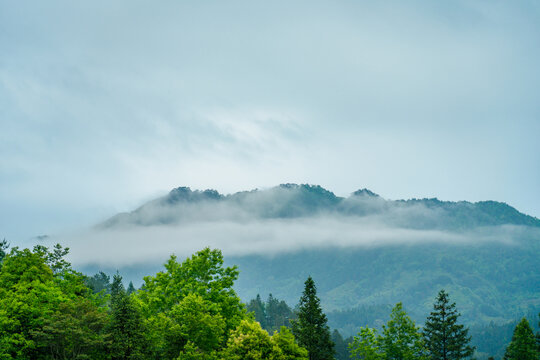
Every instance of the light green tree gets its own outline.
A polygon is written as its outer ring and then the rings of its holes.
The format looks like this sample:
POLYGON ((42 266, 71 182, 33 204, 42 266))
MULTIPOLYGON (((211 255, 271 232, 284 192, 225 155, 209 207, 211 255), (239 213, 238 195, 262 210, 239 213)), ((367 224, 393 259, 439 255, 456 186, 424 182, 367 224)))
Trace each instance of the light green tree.
POLYGON ((524 317, 518 324, 515 329, 510 343, 506 349, 503 359, 506 360, 539 360, 539 354, 534 333, 527 320, 524 317))
POLYGON ((399 303, 394 306, 390 315, 390 320, 383 327, 381 335, 376 329, 362 328, 359 334, 355 336, 353 342, 350 346, 351 356, 354 359, 379 360, 377 359, 394 360, 427 359, 426 351, 422 336, 419 329, 403 309, 402 303, 399 303))

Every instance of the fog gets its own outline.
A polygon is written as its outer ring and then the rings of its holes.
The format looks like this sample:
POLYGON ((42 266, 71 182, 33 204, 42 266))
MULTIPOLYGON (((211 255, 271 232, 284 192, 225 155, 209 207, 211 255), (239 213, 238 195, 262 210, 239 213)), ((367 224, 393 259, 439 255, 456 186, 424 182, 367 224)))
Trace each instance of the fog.
POLYGON ((218 248, 222 250, 225 256, 264 255, 269 256, 308 249, 322 249, 332 247, 374 247, 400 244, 409 245, 428 243, 440 243, 462 245, 476 245, 488 242, 495 242, 516 245, 516 240, 527 228, 515 226, 503 226, 482 228, 460 233, 448 231, 396 228, 385 226, 381 223, 374 223, 368 219, 362 219, 347 217, 314 217, 316 218, 254 220, 245 222, 225 221, 202 222, 177 225, 145 226, 134 226, 110 230, 92 230, 52 237, 46 240, 51 244, 57 242, 72 249, 69 257, 75 266, 91 264, 110 268, 146 264, 162 263, 172 254, 184 258, 205 247, 218 248))

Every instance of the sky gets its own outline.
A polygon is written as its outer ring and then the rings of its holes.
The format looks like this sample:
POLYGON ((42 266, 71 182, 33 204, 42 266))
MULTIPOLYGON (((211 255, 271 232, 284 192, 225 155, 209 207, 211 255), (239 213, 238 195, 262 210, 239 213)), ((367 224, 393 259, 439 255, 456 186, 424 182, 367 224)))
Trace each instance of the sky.
POLYGON ((181 185, 199 189, 213 188, 223 193, 269 187, 288 182, 318 184, 341 196, 366 187, 388 199, 435 197, 444 200, 494 200, 506 202, 527 214, 540 218, 540 3, 534 1, 372 1, 203 1, 20 1, 0 0, 0 235, 15 244, 37 235, 61 233, 89 226, 122 211, 128 211, 181 185))

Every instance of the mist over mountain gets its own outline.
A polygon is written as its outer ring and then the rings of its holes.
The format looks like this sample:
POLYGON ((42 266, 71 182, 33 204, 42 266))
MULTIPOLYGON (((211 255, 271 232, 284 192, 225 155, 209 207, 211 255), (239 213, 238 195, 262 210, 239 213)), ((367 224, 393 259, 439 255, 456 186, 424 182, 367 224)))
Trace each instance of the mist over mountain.
POLYGON ((485 201, 473 203, 465 201, 455 202, 441 201, 436 198, 401 200, 386 200, 366 188, 356 191, 346 198, 340 197, 318 185, 283 184, 270 189, 239 192, 228 195, 223 195, 214 190, 192 190, 187 187, 177 187, 165 196, 149 202, 129 213, 121 213, 100 224, 97 228, 106 229, 118 228, 136 225, 144 226, 167 225, 214 221, 235 221, 243 222, 255 219, 285 219, 306 218, 319 216, 328 217, 345 216, 353 219, 358 218, 394 227, 412 229, 464 230, 489 226, 514 225, 540 227, 540 220, 521 213, 514 208, 504 203, 493 201, 485 201))
MULTIPOLYGON (((240 277, 235 287, 245 302, 259 294, 265 296, 270 293, 294 306, 297 300, 306 277, 310 274, 316 280, 325 310, 336 312, 403 302, 414 318, 421 321, 429 311, 434 297, 441 288, 445 288, 457 302, 466 323, 503 323, 540 310, 540 220, 522 213, 509 205, 494 201, 470 202, 464 201, 454 202, 431 199, 388 200, 367 189, 360 189, 344 199, 317 185, 284 184, 269 189, 247 191, 224 195, 214 190, 192 190, 186 187, 179 187, 131 212, 119 214, 97 225, 90 231, 67 243, 73 250, 74 262, 91 271, 98 269, 121 270, 127 278, 139 284, 142 275, 156 270, 171 253, 184 257, 206 246, 222 249, 229 264, 239 265, 240 277)), ((345 334, 354 334, 363 324, 353 320, 333 324, 345 334)))

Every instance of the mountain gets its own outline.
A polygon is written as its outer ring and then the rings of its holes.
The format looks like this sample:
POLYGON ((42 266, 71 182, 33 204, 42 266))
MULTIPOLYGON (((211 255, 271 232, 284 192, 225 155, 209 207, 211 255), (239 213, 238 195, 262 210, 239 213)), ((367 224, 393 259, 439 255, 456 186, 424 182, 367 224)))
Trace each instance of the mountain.
POLYGON ((442 201, 435 199, 386 200, 366 188, 356 191, 346 198, 340 197, 318 185, 283 184, 266 190, 255 190, 223 195, 214 190, 194 191, 187 187, 177 187, 165 196, 149 202, 131 212, 119 214, 98 225, 101 229, 135 225, 145 226, 175 224, 194 222, 226 220, 241 221, 248 219, 288 219, 318 216, 333 216, 337 215, 361 218, 371 217, 373 221, 378 221, 390 226, 413 229, 433 229, 462 230, 485 226, 509 225, 522 225, 540 228, 540 220, 522 213, 504 203, 493 201, 485 201, 473 203, 465 201, 456 202, 442 201))
MULTIPOLYGON (((387 310, 400 300, 415 320, 421 325, 431 310, 437 292, 444 287, 456 303, 465 323, 474 327, 486 338, 491 334, 511 327, 510 322, 540 311, 540 220, 522 213, 505 203, 494 201, 469 202, 465 201, 453 202, 435 199, 388 200, 367 189, 361 189, 346 197, 340 197, 320 186, 284 184, 265 190, 254 190, 225 195, 213 190, 202 191, 179 187, 131 212, 119 214, 98 225, 95 231, 129 239, 142 233, 143 243, 152 235, 152 248, 167 247, 159 243, 162 237, 171 237, 166 244, 177 254, 182 245, 192 241, 194 247, 217 246, 223 249, 228 265, 238 265, 240 276, 234 287, 244 301, 271 293, 294 307, 300 297, 305 279, 311 275, 315 280, 323 307, 328 313, 331 326, 337 328, 346 336, 356 333, 362 325, 378 326, 387 320, 387 310)), ((157 267, 156 263, 145 263, 120 269, 125 279, 140 283, 139 275, 157 267)), ((496 346, 480 347, 486 356, 504 348, 504 341, 496 346)))

